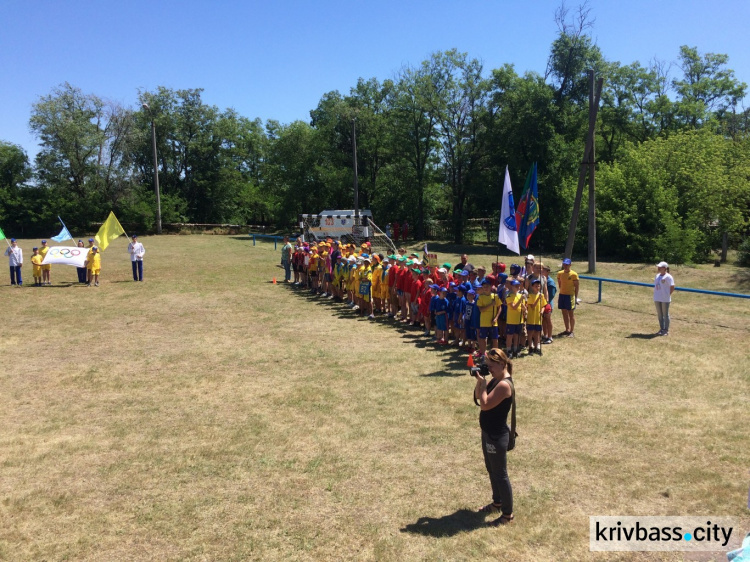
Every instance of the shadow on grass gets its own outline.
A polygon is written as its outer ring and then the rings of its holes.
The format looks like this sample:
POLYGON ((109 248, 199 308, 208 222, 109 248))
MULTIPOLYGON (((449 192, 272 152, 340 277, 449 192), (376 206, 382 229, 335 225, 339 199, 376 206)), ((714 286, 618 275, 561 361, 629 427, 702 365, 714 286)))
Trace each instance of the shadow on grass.
POLYGON ((487 526, 484 514, 479 513, 466 509, 461 509, 453 513, 440 517, 431 517, 427 516, 421 517, 414 523, 405 525, 400 531, 403 532, 416 534, 438 538, 443 537, 450 537, 462 532, 470 531, 487 526))
POLYGON ((653 339, 659 337, 659 334, 655 333, 641 334, 643 333, 631 333, 630 335, 626 336, 626 339, 641 339, 648 340, 653 339))
POLYGON ((742 270, 739 270, 730 277, 731 281, 741 288, 745 289, 750 288, 750 269, 746 269, 742 270))

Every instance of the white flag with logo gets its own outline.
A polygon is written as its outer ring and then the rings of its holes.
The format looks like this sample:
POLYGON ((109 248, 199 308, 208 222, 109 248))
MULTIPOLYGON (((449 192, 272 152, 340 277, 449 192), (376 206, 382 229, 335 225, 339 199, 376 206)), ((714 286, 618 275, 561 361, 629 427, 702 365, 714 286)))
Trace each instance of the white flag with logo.
POLYGON ((506 166, 504 184, 503 188, 502 205, 500 214, 498 242, 505 245, 508 249, 520 255, 519 245, 513 196, 509 174, 507 164, 506 166))
POLYGON ((50 247, 42 263, 43 265, 52 264, 60 264, 69 265, 77 267, 84 267, 88 252, 88 248, 70 247, 55 247, 50 247))

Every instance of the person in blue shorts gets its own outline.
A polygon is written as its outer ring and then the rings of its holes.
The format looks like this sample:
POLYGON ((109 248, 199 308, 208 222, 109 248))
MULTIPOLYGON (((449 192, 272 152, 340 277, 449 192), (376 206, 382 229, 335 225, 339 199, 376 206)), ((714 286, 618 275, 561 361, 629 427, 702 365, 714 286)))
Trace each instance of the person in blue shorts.
POLYGON ((550 275, 551 269, 546 264, 542 264, 543 279, 546 279, 547 289, 547 305, 543 311, 542 326, 542 344, 549 344, 553 343, 552 332, 553 332, 552 313, 554 306, 554 298, 557 293, 557 287, 555 281, 550 275))
POLYGON ((476 302, 476 291, 467 283, 468 289, 466 292, 466 296, 467 302, 464 316, 465 338, 470 348, 477 349, 477 329, 479 325, 480 312, 476 302))

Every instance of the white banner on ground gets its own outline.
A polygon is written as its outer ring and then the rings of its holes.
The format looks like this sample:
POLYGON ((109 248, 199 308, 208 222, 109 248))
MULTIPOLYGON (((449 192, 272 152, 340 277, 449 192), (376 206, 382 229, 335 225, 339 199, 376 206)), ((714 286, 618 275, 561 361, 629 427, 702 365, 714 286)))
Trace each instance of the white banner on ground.
POLYGON ((69 265, 77 267, 83 267, 88 253, 88 248, 70 247, 56 247, 50 247, 42 263, 43 265, 50 264, 60 264, 69 265))

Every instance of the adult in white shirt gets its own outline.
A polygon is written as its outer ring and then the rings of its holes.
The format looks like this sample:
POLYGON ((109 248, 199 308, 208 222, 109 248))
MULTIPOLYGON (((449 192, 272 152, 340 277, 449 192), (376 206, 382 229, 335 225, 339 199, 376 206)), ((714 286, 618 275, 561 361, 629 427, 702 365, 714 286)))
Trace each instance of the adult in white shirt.
POLYGON ((654 300, 660 325, 660 330, 657 335, 662 336, 667 336, 669 332, 670 321, 669 312, 669 308, 671 301, 671 296, 675 289, 675 285, 673 277, 669 274, 669 267, 667 262, 663 261, 657 264, 658 273, 655 278, 654 285, 654 300))
POLYGON ((137 235, 133 235, 130 243, 128 247, 128 251, 131 257, 132 269, 134 281, 143 281, 143 257, 145 253, 145 249, 142 243, 139 243, 137 235))
POLYGON ((11 244, 5 251, 4 255, 9 257, 9 262, 11 285, 15 285, 21 287, 23 283, 22 279, 21 270, 23 259, 22 249, 18 246, 15 238, 11 238, 11 244))

